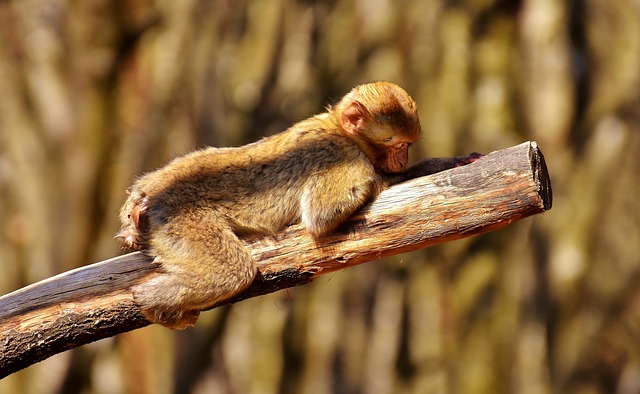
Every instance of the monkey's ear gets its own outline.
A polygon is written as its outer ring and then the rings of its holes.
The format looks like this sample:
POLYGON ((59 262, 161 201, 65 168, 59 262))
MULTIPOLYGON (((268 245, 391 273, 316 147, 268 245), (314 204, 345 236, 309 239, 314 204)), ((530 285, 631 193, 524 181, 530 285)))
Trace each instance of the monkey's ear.
POLYGON ((368 111, 359 101, 351 101, 342 112, 340 116, 340 120, 342 128, 348 135, 357 135, 360 131, 364 129, 366 121, 368 120, 370 116, 368 111))

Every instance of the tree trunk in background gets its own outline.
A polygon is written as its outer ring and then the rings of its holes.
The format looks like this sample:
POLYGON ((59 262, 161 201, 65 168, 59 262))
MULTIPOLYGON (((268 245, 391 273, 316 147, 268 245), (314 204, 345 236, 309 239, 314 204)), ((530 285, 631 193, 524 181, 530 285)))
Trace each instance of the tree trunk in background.
POLYGON ((386 79, 404 86, 417 102, 425 134, 412 153, 414 158, 494 151, 528 140, 537 140, 545 153, 554 189, 554 210, 494 233, 339 272, 300 288, 242 302, 229 308, 204 313, 196 328, 178 334, 153 326, 56 356, 0 381, 0 392, 168 392, 404 392, 545 393, 558 392, 638 392, 640 301, 640 212, 637 201, 640 191, 640 8, 633 0, 482 2, 361 1, 313 2, 278 1, 86 2, 30 1, 0 2, 0 256, 2 294, 87 262, 102 260, 120 253, 113 236, 117 229, 117 211, 134 176, 161 165, 174 156, 204 145, 239 145, 279 131, 333 103, 357 83, 386 79))

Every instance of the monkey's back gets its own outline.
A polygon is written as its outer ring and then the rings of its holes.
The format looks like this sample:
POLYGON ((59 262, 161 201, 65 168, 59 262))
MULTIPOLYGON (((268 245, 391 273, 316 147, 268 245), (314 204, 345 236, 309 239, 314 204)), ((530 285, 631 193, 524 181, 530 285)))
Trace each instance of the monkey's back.
POLYGON ((211 215, 218 215, 237 233, 271 233, 300 220, 300 200, 306 181, 333 166, 340 166, 352 171, 374 172, 373 167, 361 168, 368 161, 362 152, 353 148, 354 143, 345 137, 328 132, 315 117, 312 121, 316 128, 310 128, 302 122, 283 132, 248 145, 232 148, 206 148, 175 159, 165 167, 141 177, 133 186, 132 193, 140 192, 147 196, 149 227, 150 232, 179 215, 195 209, 205 210, 211 215))

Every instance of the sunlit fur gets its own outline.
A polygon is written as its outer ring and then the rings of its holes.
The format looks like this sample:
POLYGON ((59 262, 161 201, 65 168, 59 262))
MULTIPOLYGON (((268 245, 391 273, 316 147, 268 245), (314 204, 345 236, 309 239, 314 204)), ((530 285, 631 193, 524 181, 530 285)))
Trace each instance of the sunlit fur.
POLYGON ((120 215, 122 227, 118 235, 126 247, 144 251, 162 265, 162 273, 151 281, 134 287, 134 297, 149 320, 179 330, 195 323, 200 310, 238 293, 253 281, 257 268, 251 254, 238 237, 244 234, 272 234, 293 223, 301 222, 313 237, 319 238, 333 231, 357 210, 377 196, 385 185, 443 168, 443 164, 426 162, 405 172, 409 145, 419 137, 420 127, 415 104, 405 91, 396 85, 382 81, 356 87, 326 112, 302 121, 281 133, 244 146, 233 148, 207 148, 179 157, 160 169, 142 176, 133 183, 120 215))

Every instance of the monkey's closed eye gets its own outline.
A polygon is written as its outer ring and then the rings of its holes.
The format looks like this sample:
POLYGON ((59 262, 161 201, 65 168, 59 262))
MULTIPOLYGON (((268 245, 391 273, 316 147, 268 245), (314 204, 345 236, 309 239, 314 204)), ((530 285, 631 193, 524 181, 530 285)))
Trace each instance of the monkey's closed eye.
POLYGON ((412 144, 404 142, 401 142, 394 145, 393 144, 393 148, 398 149, 405 149, 403 148, 408 147, 412 144))

